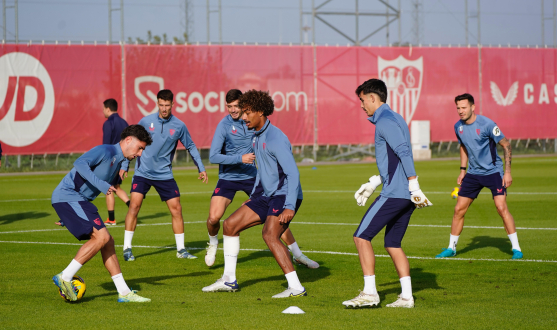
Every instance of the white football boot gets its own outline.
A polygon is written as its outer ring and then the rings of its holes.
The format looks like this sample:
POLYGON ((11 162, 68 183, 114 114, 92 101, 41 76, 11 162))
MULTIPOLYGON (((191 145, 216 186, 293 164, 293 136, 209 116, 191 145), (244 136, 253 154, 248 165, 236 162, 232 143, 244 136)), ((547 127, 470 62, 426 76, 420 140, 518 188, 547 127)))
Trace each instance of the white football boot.
POLYGON ((236 280, 233 282, 227 282, 222 278, 220 278, 213 284, 202 289, 203 292, 234 292, 239 290, 239 285, 238 285, 236 280))
POLYGON ((367 294, 362 291, 361 291, 359 295, 356 297, 350 300, 344 301, 342 304, 347 307, 351 307, 355 308, 369 306, 376 306, 380 303, 380 298, 378 294, 367 294))
POLYGON ((401 295, 399 295, 397 300, 394 302, 390 304, 387 304, 386 307, 394 307, 413 308, 414 306, 414 301, 413 297, 406 299, 402 298, 401 295))
POLYGON ((307 296, 307 292, 304 287, 304 289, 302 291, 294 289, 289 287, 289 288, 282 292, 271 297, 274 298, 283 298, 294 297, 307 296))
POLYGON ((319 264, 316 262, 310 259, 306 256, 303 254, 298 258, 297 258, 293 256, 293 263, 295 263, 300 265, 304 265, 311 269, 315 269, 319 268, 319 264))

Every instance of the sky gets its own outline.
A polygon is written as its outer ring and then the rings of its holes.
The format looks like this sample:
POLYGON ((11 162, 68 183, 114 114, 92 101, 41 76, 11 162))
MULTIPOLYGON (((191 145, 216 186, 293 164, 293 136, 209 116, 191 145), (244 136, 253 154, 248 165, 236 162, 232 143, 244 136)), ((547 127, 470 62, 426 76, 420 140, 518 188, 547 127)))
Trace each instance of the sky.
MULTIPOLYGON (((33 41, 88 42, 106 42, 109 35, 108 0, 18 0, 19 38, 21 42, 33 41)), ((222 28, 222 40, 226 43, 300 43, 300 0, 221 0, 222 28)), ((554 15, 556 0, 480 0, 480 35, 482 45, 542 45, 542 2, 545 10, 544 33, 545 44, 555 47, 554 15)), ((364 41, 363 45, 385 45, 399 42, 399 34, 403 43, 443 45, 466 44, 466 19, 465 0, 421 0, 422 8, 418 21, 420 28, 418 37, 415 32, 416 22, 413 7, 416 0, 400 0, 401 8, 400 33, 397 19, 389 25, 389 37, 387 43, 387 30, 383 29, 364 41)), ((147 38, 147 30, 156 35, 166 33, 171 41, 173 36, 181 37, 185 30, 185 0, 124 0, 124 39, 147 38)), ((207 43, 207 0, 189 0, 193 7, 193 31, 189 41, 207 43)), ((352 42, 316 18, 315 29, 316 44, 346 44, 352 42)), ((351 38, 355 39, 355 17, 346 15, 321 15, 321 17, 351 38)), ((468 0, 468 44, 478 44, 478 0, 468 0)), ((386 16, 359 16, 359 34, 362 39, 386 23, 386 16)), ((219 43, 219 27, 218 0, 210 0, 209 36, 212 43, 219 43)), ((331 0, 318 10, 329 12, 354 12, 356 0, 331 0)), ((359 11, 363 13, 386 13, 386 6, 379 0, 358 0, 359 11)), ((7 39, 13 41, 15 37, 15 20, 13 7, 6 10, 7 39)), ((120 41, 120 12, 112 12, 113 40, 120 41)), ((312 41, 312 16, 307 14, 303 16, 303 25, 308 27, 307 40, 312 41)), ((312 0, 302 0, 303 11, 311 12, 312 0)), ((399 0, 383 0, 398 9, 399 0)), ((120 0, 112 0, 113 8, 120 8, 120 0)), ((0 39, 2 39, 4 23, 1 16, 0 39)), ((13 6, 15 0, 6 0, 6 6, 13 6)), ((316 7, 327 0, 314 0, 316 7)))

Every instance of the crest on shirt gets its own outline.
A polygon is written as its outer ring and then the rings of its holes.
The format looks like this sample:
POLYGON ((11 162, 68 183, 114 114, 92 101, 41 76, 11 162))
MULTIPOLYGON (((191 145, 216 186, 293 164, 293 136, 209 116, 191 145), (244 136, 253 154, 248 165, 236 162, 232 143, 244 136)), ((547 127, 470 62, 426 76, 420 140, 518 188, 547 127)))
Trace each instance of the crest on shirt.
POLYGON ((501 132, 499 128, 497 127, 499 126, 495 126, 493 129, 493 135, 496 136, 500 136, 501 132))
POLYGON ((113 157, 113 158, 111 162, 110 167, 111 165, 112 167, 115 162, 116 161, 116 157, 113 157))
POLYGON ((458 129, 459 133, 462 134, 463 132, 463 126, 461 125, 458 129))
POLYGON ((169 129, 169 132, 171 136, 173 136, 175 132, 175 129, 169 129))
POLYGON ((233 124, 232 129, 232 133, 235 134, 237 133, 237 130, 233 124))
POLYGON ((423 57, 413 60, 409 60, 400 55, 396 59, 388 60, 378 57, 378 66, 379 78, 385 82, 388 90, 388 103, 392 110, 400 114, 405 120, 408 125, 411 121, 416 110, 420 95, 422 86, 423 70, 423 57))
POLYGON ((476 129, 477 136, 478 135, 480 135, 481 131, 480 129, 476 129))
POLYGON ((262 144, 264 151, 266 147, 266 143, 263 143, 263 146, 262 144))
POLYGON ((256 138, 254 137, 253 139, 252 146, 255 147, 256 138))
POLYGON ((152 122, 149 128, 150 131, 154 131, 154 125, 152 122))

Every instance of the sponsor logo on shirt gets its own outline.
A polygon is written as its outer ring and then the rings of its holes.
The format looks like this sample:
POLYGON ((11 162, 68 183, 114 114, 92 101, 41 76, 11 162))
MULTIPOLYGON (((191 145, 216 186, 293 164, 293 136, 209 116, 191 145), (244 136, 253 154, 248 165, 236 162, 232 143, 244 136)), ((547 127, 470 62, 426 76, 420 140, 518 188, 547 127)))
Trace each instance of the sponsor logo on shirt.
POLYGON ((237 133, 237 130, 233 124, 232 129, 232 133, 235 134, 237 133))
POLYGON ((175 129, 170 129, 169 132, 171 136, 173 136, 175 132, 175 129))

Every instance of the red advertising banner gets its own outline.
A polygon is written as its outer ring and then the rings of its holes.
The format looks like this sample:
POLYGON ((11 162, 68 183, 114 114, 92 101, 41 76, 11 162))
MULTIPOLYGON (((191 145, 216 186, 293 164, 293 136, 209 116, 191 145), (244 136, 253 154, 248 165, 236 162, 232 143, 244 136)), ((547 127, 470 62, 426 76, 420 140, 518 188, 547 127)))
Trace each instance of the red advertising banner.
POLYGON ((495 121, 505 136, 512 139, 543 138, 557 138, 557 51, 553 49, 516 49, 482 48, 483 106, 482 114, 495 121))
POLYGON ((126 46, 126 71, 127 118, 129 123, 137 123, 142 117, 158 111, 156 104, 156 93, 163 88, 172 90, 175 96, 175 106, 172 113, 184 122, 198 148, 206 148, 210 146, 216 126, 228 113, 225 107, 225 95, 229 89, 238 89, 245 91, 251 89, 268 90, 275 102, 275 113, 269 117, 272 123, 281 129, 289 138, 292 144, 313 144, 313 121, 314 113, 313 98, 313 52, 312 47, 250 46, 126 46))
POLYGON ((102 125, 105 119, 102 110, 102 102, 109 97, 121 101, 121 48, 116 46, 46 45, 42 46, 12 45, 2 45, 0 49, 0 140, 4 154, 32 154, 83 152, 102 143, 102 125))
POLYGON ((414 120, 430 120, 431 141, 457 141, 452 128, 458 119, 453 99, 456 95, 468 92, 476 98, 476 111, 494 120, 508 138, 557 138, 557 49, 519 49, 481 48, 482 90, 481 101, 479 90, 479 53, 477 48, 349 47, 316 47, 306 46, 161 46, 131 45, 123 46, 41 45, 1 45, 0 50, 0 140, 4 154, 31 154, 83 152, 102 142, 102 101, 114 97, 120 104, 120 112, 130 124, 136 123, 144 116, 157 111, 156 94, 162 88, 171 89, 175 95, 173 114, 186 123, 194 141, 199 148, 209 148, 216 125, 226 115, 225 96, 228 90, 235 88, 245 91, 249 89, 269 90, 275 102, 275 112, 269 119, 286 134, 294 145, 329 144, 373 144, 374 126, 367 119, 354 92, 358 85, 370 78, 380 78, 386 82, 389 92, 387 103, 410 123, 414 120))
POLYGON ((399 47, 386 48, 374 47, 318 47, 318 57, 317 76, 319 81, 317 89, 318 93, 318 144, 358 143, 367 144, 374 142, 374 126, 367 120, 367 116, 360 106, 360 102, 355 93, 356 88, 367 79, 378 78, 386 82, 389 93, 387 102, 394 111, 401 114, 409 125, 412 120, 429 120, 431 129, 431 141, 455 140, 453 125, 459 119, 454 103, 454 96, 467 92, 473 95, 478 95, 478 58, 476 49, 462 48, 421 48, 399 47))

